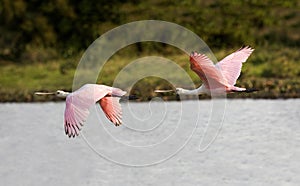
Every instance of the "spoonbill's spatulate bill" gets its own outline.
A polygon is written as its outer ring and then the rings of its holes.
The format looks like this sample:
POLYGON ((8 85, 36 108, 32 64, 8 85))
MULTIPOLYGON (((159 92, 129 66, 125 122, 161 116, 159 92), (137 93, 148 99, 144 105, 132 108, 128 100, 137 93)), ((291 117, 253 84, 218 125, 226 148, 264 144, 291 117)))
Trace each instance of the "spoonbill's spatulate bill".
MULTIPOLYGON (((220 61, 215 65, 206 55, 197 53, 198 52, 192 52, 190 55, 190 68, 199 76, 203 83, 199 88, 193 90, 189 90, 181 88, 176 88, 176 93, 180 95, 193 95, 206 94, 210 95, 212 93, 219 93, 221 94, 235 92, 252 92, 257 90, 255 89, 250 89, 242 88, 235 86, 236 82, 241 73, 242 63, 244 63, 254 50, 248 46, 242 48, 235 52, 229 55, 220 61)), ((154 92, 170 92, 170 90, 157 90, 154 92)))
POLYGON ((65 133, 70 137, 74 137, 79 134, 79 131, 83 125, 87 118, 89 114, 89 110, 90 106, 96 103, 99 103, 103 111, 108 119, 117 126, 122 125, 122 111, 121 106, 119 102, 120 98, 126 94, 126 92, 118 88, 110 87, 105 85, 91 84, 86 84, 79 89, 74 92, 70 93, 59 90, 53 93, 48 93, 36 92, 35 95, 46 95, 53 94, 59 97, 66 98, 66 106, 64 116, 64 121, 65 133))

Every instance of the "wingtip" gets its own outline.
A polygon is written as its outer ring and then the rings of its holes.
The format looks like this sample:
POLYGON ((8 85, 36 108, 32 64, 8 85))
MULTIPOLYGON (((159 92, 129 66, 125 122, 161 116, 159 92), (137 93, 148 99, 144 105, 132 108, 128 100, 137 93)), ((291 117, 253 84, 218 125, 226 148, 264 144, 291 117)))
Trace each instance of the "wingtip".
POLYGON ((68 135, 67 122, 65 122, 65 134, 68 135))
POLYGON ((195 57, 203 55, 195 51, 192 51, 190 55, 190 57, 195 57))
POLYGON ((249 45, 243 45, 239 50, 247 49, 251 50, 252 53, 255 49, 253 48, 249 45))
POLYGON ((116 127, 120 126, 122 124, 121 121, 117 120, 116 122, 113 122, 116 127))

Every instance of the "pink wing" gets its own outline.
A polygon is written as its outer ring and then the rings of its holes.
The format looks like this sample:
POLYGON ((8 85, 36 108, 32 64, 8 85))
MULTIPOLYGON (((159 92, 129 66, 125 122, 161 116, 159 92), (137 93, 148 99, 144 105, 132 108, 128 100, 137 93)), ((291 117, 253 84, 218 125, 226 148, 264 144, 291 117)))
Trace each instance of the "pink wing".
POLYGON ((121 98, 115 97, 105 97, 101 99, 99 103, 105 114, 108 119, 117 126, 121 125, 122 121, 122 113, 121 104, 120 106, 119 99, 121 98))
POLYGON ((202 54, 198 54, 195 52, 193 52, 190 56, 190 66, 193 71, 196 72, 203 82, 203 83, 207 89, 214 89, 226 87, 228 85, 226 81, 223 77, 221 73, 216 67, 213 63, 206 55, 202 54))
POLYGON ((73 136, 74 137, 79 134, 79 131, 83 125, 83 124, 86 120, 89 114, 89 110, 90 106, 94 104, 103 98, 107 95, 110 95, 121 96, 127 93, 119 89, 103 85, 89 84, 87 84, 82 87, 76 91, 68 95, 66 99, 66 107, 64 116, 65 118, 65 132, 69 137, 73 136))
POLYGON ((243 61, 244 62, 246 62, 247 58, 251 55, 251 53, 255 50, 251 48, 247 46, 247 47, 242 48, 235 52, 229 55, 222 60, 218 63, 216 65, 222 72, 223 75, 226 80, 227 80, 228 84, 232 86, 236 84, 236 81, 240 75, 241 70, 243 61))

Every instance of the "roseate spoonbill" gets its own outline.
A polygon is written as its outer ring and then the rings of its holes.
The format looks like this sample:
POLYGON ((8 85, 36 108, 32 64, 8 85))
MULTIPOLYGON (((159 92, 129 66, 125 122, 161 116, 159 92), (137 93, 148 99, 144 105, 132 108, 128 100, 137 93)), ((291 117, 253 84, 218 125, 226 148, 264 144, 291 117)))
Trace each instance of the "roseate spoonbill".
POLYGON ((220 61, 215 65, 207 56, 203 54, 199 54, 196 52, 192 52, 190 55, 190 68, 199 76, 203 83, 199 88, 193 90, 189 90, 181 88, 177 88, 174 90, 154 90, 158 93, 169 92, 175 91, 178 95, 193 95, 206 94, 210 95, 211 93, 218 94, 228 93, 235 92, 249 92, 258 91, 255 89, 250 89, 242 88, 234 86, 240 74, 243 62, 246 62, 247 59, 251 54, 254 50, 248 46, 241 48, 235 52, 229 55, 220 61))
POLYGON ((91 84, 86 84, 76 91, 71 93, 60 90, 55 91, 57 92, 50 93, 36 92, 35 95, 56 95, 57 97, 66 98, 66 106, 64 116, 64 126, 66 135, 70 137, 75 137, 75 135, 79 135, 79 131, 88 117, 89 111, 90 106, 98 102, 106 116, 109 120, 117 126, 121 125, 122 121, 122 111, 121 106, 119 102, 120 98, 124 96, 126 92, 118 88, 110 87, 105 85, 91 84))

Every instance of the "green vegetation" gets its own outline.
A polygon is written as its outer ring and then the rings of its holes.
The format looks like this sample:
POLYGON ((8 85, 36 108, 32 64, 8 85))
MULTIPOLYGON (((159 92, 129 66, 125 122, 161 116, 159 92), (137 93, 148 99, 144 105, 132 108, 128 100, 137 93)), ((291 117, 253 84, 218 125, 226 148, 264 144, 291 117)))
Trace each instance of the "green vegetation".
MULTIPOLYGON (((248 94, 232 94, 228 97, 282 98, 300 97, 300 2, 296 0, 284 1, 264 1, 250 0, 246 1, 234 0, 190 0, 178 1, 156 0, 152 1, 130 0, 125 1, 115 0, 109 1, 83 0, 79 1, 59 0, 52 1, 20 0, 0 0, 0 97, 0 101, 41 101, 41 99, 32 95, 33 91, 40 90, 52 91, 58 89, 71 90, 74 73, 79 60, 85 49, 97 38, 107 31, 122 24, 137 20, 154 19, 173 22, 186 27, 198 34, 208 45, 213 51, 218 59, 220 59, 244 45, 250 45, 256 49, 244 66, 238 85, 250 88, 254 87, 260 89, 258 93, 248 94)), ((187 71, 197 86, 202 83, 197 76, 189 69, 188 56, 174 48, 157 44, 143 44, 139 43, 120 50, 107 64, 99 78, 98 82, 103 84, 112 85, 114 79, 120 69, 133 60, 149 55, 159 55, 175 61, 187 71)), ((160 79, 148 77, 138 82, 131 91, 145 100, 154 95, 151 91, 156 88, 171 88, 169 83, 160 79)), ((175 99, 170 95, 164 99, 175 99)), ((50 97, 46 99, 55 99, 50 97)))

